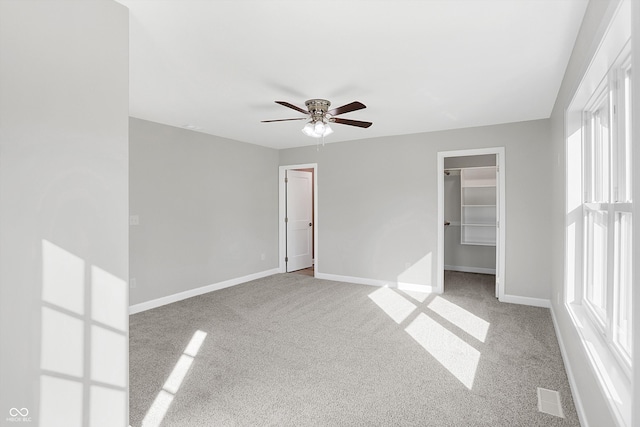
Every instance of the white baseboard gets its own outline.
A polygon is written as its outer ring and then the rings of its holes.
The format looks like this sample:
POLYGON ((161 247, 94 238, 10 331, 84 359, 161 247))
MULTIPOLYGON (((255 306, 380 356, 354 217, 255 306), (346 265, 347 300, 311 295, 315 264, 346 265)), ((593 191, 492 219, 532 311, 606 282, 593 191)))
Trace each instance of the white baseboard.
POLYGON ((573 400, 580 424, 583 427, 589 427, 580 394, 578 392, 578 388, 573 371, 571 363, 571 359, 567 356, 567 353, 563 338, 560 332, 557 321, 554 308, 551 305, 550 310, 553 323, 561 354, 564 364, 568 379, 573 400))
POLYGON ((331 274, 316 272, 315 277, 319 279, 351 283, 358 284, 381 287, 386 286, 392 286, 392 282, 388 281, 384 281, 375 279, 362 278, 350 276, 346 276, 331 274))
POLYGON ((442 290, 438 290, 436 286, 410 283, 400 282, 396 282, 396 288, 400 290, 407 291, 427 293, 442 293, 442 290))
POLYGON ((145 302, 129 306, 129 315, 134 314, 162 306, 189 298, 225 288, 269 276, 279 273, 279 268, 272 269, 237 278, 231 279, 221 282, 185 291, 159 298, 145 302))
MULTIPOLYGON (((350 276, 337 275, 324 273, 316 272, 314 277, 321 279, 380 287, 390 287, 402 290, 413 291, 428 293, 443 293, 436 286, 415 284, 393 281, 388 281, 350 276)), ((546 308, 550 308, 550 300, 512 295, 505 295, 499 300, 502 302, 518 304, 546 308)))
POLYGON ((498 301, 503 302, 524 305, 533 306, 537 307, 550 308, 551 304, 550 299, 544 299, 527 297, 512 295, 505 295, 498 301))
POLYGON ((487 274, 491 274, 496 275, 496 268, 471 267, 463 266, 459 266, 445 265, 443 269, 448 270, 463 272, 476 273, 487 274))
POLYGON ((440 293, 435 286, 409 283, 394 281, 389 281, 349 276, 329 274, 316 272, 315 277, 320 279, 365 285, 381 287, 390 287, 410 291, 429 293, 440 293))

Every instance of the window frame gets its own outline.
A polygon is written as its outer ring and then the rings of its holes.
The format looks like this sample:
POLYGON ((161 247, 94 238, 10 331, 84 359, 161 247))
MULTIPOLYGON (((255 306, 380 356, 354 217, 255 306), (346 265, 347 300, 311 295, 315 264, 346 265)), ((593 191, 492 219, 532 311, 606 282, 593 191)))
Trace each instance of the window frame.
MULTIPOLYGON (((626 57, 631 51, 631 0, 623 0, 610 7, 611 16, 598 33, 592 52, 565 110, 564 123, 565 151, 565 242, 564 282, 563 293, 558 295, 558 303, 571 320, 572 330, 580 345, 585 364, 589 371, 617 426, 631 426, 632 413, 636 411, 634 404, 633 381, 613 346, 593 320, 584 297, 585 270, 584 235, 585 220, 583 205, 586 187, 583 172, 586 152, 583 148, 584 136, 584 111, 590 106, 589 102, 608 76, 617 59, 626 57)), ((632 81, 634 93, 632 97, 638 94, 637 81, 632 81)), ((635 352, 636 369, 640 352, 635 352)), ((635 315, 632 320, 638 325, 638 319, 635 315)), ((638 342, 633 342, 634 348, 638 350, 638 342)), ((634 56, 633 61, 638 64, 638 58, 634 56)), ((569 364, 569 376, 573 378, 569 364)), ((632 298, 639 299, 636 292, 632 298)), ((637 227, 633 232, 637 235, 637 227)), ((637 186, 633 191, 639 191, 637 186)), ((633 334, 637 335, 635 328, 633 334)))
MULTIPOLYGON (((630 44, 626 43, 600 83, 594 91, 582 110, 582 213, 583 217, 582 236, 583 245, 582 262, 582 279, 578 291, 588 319, 599 333, 602 339, 628 378, 632 378, 633 366, 632 341, 626 350, 618 338, 618 316, 621 311, 620 286, 620 223, 622 215, 632 215, 630 152, 630 118, 628 98, 631 94, 630 77, 632 73, 630 44), (599 306, 593 297, 596 278, 606 282, 599 288, 604 302, 599 306), (594 222, 600 214, 606 219, 598 224, 605 230, 599 241, 603 248, 595 244, 597 229, 594 222), (604 265, 596 265, 594 251, 603 250, 604 265), (608 116, 606 125, 601 125, 603 112, 608 116), (600 277, 593 277, 599 267, 603 269, 600 277)), ((629 227, 633 227, 633 217, 629 227)), ((632 315, 632 308, 627 315, 632 315)))

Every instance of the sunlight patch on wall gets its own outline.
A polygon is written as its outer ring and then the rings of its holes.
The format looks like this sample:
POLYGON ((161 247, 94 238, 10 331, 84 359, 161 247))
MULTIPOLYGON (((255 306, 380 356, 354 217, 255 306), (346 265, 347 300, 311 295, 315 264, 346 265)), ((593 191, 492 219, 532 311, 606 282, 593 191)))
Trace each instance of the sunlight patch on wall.
POLYGON ((112 427, 116 425, 121 426, 127 425, 127 417, 126 408, 122 403, 126 396, 125 391, 117 390, 99 386, 90 386, 90 423, 91 427, 112 427))
POLYGON ((424 313, 420 313, 407 327, 405 331, 410 335, 444 367, 460 381, 464 386, 470 390, 472 389, 476 371, 481 353, 424 313))
POLYGON ((398 286, 399 289, 417 291, 421 291, 420 287, 431 286, 432 270, 432 254, 429 253, 409 266, 401 273, 397 276, 398 286), (417 288, 410 285, 418 285, 417 288))
POLYGON ((42 240, 42 295, 40 351, 41 384, 39 426, 101 426, 126 425, 128 368, 126 355, 128 346, 127 331, 127 289, 125 281, 46 240, 42 240))
POLYGON ((62 425, 59 420, 64 420, 64 427, 82 427, 83 403, 83 388, 82 384, 76 381, 53 377, 43 374, 40 378, 40 420, 39 427, 56 427, 62 425))
POLYGON ((42 240, 42 300, 78 314, 84 314, 84 308, 85 262, 79 257, 46 240, 42 240))
POLYGON ((92 265, 91 270, 91 282, 92 286, 91 295, 91 313, 93 320, 97 321, 121 331, 125 331, 127 326, 128 318, 128 313, 126 304, 128 291, 126 282, 98 267, 92 265))
POLYGON ((121 357, 114 357, 114 355, 120 355, 126 353, 127 349, 127 337, 117 333, 103 328, 94 324, 91 328, 91 379, 116 386, 126 387, 128 374, 126 360, 121 357))
POLYGON ((81 320, 62 312, 46 307, 42 307, 41 329, 42 333, 41 338, 41 368, 47 370, 81 378, 83 376, 84 362, 84 324, 81 320))
POLYGON ((484 320, 464 309, 440 297, 436 296, 428 305, 428 308, 480 341, 484 343, 489 329, 490 324, 484 320))
POLYGON ((367 296, 376 303, 382 310, 398 324, 402 323, 416 308, 416 306, 400 295, 387 287, 382 287, 367 296))

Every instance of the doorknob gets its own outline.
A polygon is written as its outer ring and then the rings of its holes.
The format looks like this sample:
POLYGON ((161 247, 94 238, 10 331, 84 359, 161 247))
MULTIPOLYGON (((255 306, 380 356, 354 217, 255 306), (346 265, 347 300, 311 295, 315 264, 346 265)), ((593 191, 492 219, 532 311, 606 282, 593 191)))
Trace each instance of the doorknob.
POLYGON ((309 226, 312 226, 312 223, 310 221, 309 226))

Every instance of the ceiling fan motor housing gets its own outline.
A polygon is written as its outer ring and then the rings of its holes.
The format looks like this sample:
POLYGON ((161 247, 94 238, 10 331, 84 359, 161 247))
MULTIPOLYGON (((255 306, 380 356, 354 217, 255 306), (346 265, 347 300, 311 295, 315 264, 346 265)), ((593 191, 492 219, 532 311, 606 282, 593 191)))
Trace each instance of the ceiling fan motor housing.
POLYGON ((329 106, 331 105, 330 101, 322 99, 311 99, 304 102, 309 111, 314 121, 318 120, 322 120, 325 116, 327 114, 329 106))

